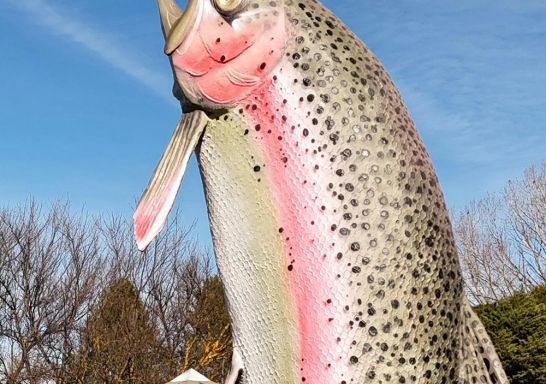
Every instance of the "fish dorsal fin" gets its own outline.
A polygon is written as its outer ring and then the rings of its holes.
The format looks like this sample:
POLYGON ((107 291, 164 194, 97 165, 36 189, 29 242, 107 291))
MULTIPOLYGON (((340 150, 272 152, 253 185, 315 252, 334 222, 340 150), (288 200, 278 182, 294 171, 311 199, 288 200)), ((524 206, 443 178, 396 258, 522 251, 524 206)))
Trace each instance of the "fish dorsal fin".
POLYGON ((195 111, 183 115, 174 132, 167 147, 154 171, 133 215, 134 225, 134 232, 139 250, 144 250, 161 230, 165 224, 167 216, 172 207, 192 152, 195 148, 208 121, 206 114, 201 111, 195 111))

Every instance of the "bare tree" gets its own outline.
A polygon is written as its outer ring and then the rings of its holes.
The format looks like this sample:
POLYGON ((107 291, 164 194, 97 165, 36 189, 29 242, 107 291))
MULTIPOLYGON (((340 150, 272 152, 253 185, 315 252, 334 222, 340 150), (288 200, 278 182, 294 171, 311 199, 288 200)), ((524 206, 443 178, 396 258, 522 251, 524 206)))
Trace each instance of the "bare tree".
POLYGON ((96 253, 97 237, 91 223, 70 220, 67 205, 55 204, 48 213, 42 214, 41 207, 31 201, 27 206, 14 210, 4 210, 0 212, 0 317, 0 379, 8 383, 37 383, 45 376, 56 376, 73 347, 75 334, 93 297, 94 285, 100 259, 96 253))
POLYGON ((463 210, 455 214, 454 227, 468 295, 474 303, 488 303, 518 292, 525 292, 538 285, 546 284, 546 162, 539 168, 532 167, 526 170, 522 178, 510 181, 500 194, 488 196, 470 204, 463 210))
POLYGON ((523 179, 509 182, 504 192, 504 199, 507 203, 508 209, 508 222, 512 235, 512 240, 516 245, 515 250, 524 268, 525 273, 528 279, 527 284, 537 285, 546 283, 546 161, 539 170, 533 167, 526 170, 523 179))
POLYGON ((115 351, 117 362, 133 362, 142 356, 133 350, 141 347, 147 350, 156 342, 144 343, 144 335, 153 334, 158 344, 153 356, 158 362, 146 364, 146 370, 136 370, 133 363, 129 364, 132 375, 119 376, 111 382, 163 382, 191 366, 202 369, 218 379, 228 368, 231 338, 221 284, 214 274, 210 259, 190 237, 191 229, 185 229, 175 220, 170 222, 146 253, 138 252, 134 242, 131 223, 121 218, 95 219, 71 213, 67 204, 55 204, 48 210, 33 202, 16 209, 0 210, 0 383, 88 383, 99 366, 90 364, 89 353, 97 351, 97 346, 89 337, 89 332, 100 336, 97 340, 108 340, 108 335, 97 333, 103 323, 104 303, 98 301, 116 280, 130 282, 143 308, 133 312, 145 314, 146 321, 135 322, 144 326, 123 328, 122 324, 110 329, 125 330, 128 335, 112 344, 101 342, 102 350, 115 351), (129 329, 144 329, 138 337, 143 343, 131 341, 129 329), (94 322, 89 321, 91 313, 99 314, 94 322), (133 352, 122 356, 124 350, 133 352))
POLYGON ((174 215, 174 220, 170 221, 154 242, 145 253, 140 253, 136 248, 133 237, 132 228, 127 222, 118 218, 113 218, 105 222, 102 228, 105 245, 106 257, 109 263, 107 280, 126 278, 134 283, 155 325, 162 344, 164 354, 163 358, 168 363, 170 375, 174 375, 191 367, 202 369, 211 366, 220 369, 220 374, 225 374, 228 366, 226 352, 229 348, 231 337, 222 291, 220 288, 221 302, 209 311, 202 310, 204 303, 213 300, 217 297, 217 291, 209 289, 209 283, 213 276, 211 259, 200 250, 195 242, 189 236, 193 228, 186 229, 181 226, 174 215), (221 331, 210 323, 218 319, 218 313, 222 314, 221 331), (210 332, 203 332, 196 325, 209 326, 210 332))

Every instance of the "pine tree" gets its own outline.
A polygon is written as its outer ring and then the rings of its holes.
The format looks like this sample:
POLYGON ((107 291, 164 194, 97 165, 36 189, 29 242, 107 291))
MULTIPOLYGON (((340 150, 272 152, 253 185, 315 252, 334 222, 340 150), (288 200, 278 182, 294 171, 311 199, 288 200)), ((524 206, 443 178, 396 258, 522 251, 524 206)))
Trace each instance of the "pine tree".
POLYGON ((221 382, 229 370, 231 361, 232 343, 228 315, 224 298, 223 286, 218 276, 207 277, 203 284, 202 288, 196 298, 196 304, 189 324, 187 324, 184 347, 181 351, 182 359, 182 365, 184 370, 192 367, 198 370, 213 380, 221 382))
POLYGON ((508 376, 513 384, 546 384, 546 286, 542 286, 527 294, 517 294, 492 304, 477 306, 476 310, 491 337, 508 376))
POLYGON ((80 380, 86 383, 99 384, 144 384, 165 383, 168 374, 161 357, 161 347, 156 336, 157 334, 141 301, 132 283, 126 279, 119 279, 112 284, 102 295, 96 307, 91 312, 82 335, 82 341, 80 353, 77 361, 80 380))

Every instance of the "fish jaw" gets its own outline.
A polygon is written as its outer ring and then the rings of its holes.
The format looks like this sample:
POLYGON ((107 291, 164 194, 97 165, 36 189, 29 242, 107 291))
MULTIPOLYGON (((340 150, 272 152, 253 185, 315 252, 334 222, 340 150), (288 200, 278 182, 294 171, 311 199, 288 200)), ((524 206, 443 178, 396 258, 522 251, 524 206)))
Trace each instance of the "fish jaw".
POLYGON ((229 21, 218 12, 209 0, 192 0, 193 20, 187 20, 192 26, 186 28, 185 35, 181 43, 170 55, 175 77, 188 101, 205 109, 219 109, 233 106, 256 88, 279 62, 285 50, 288 35, 282 1, 268 3, 275 5, 262 6, 258 10, 248 9, 237 14, 235 20, 229 21))

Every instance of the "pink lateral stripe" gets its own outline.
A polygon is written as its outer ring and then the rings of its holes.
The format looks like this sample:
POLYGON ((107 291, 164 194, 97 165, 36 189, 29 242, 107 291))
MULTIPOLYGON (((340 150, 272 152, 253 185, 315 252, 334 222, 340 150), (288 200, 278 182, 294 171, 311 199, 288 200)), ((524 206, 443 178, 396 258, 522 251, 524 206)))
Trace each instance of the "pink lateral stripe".
POLYGON ((327 215, 329 195, 324 187, 327 183, 325 174, 315 167, 320 161, 310 150, 306 153, 305 146, 310 145, 310 140, 304 140, 302 132, 306 125, 304 112, 298 108, 300 102, 288 87, 282 84, 283 78, 269 81, 244 100, 245 116, 250 116, 252 128, 256 126, 254 136, 263 151, 266 175, 278 207, 279 229, 283 238, 285 268, 297 314, 300 360, 297 374, 300 380, 315 384, 338 384, 346 374, 344 357, 338 353, 343 335, 343 320, 335 315, 342 313, 341 293, 331 298, 332 286, 342 292, 341 282, 335 280, 337 266, 333 259, 335 244, 328 242, 331 223, 327 215))

